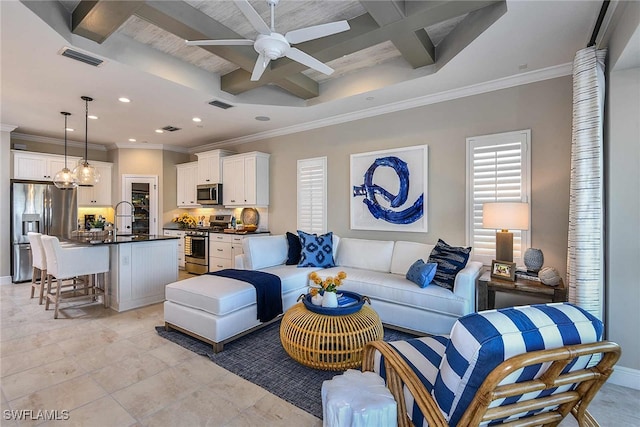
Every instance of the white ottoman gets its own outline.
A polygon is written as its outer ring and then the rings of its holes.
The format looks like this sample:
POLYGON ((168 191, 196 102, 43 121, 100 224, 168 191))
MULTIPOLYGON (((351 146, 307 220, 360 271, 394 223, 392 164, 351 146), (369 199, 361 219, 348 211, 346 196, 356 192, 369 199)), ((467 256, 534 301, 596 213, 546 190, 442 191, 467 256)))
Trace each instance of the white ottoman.
POLYGON ((392 395, 386 387, 382 378, 373 372, 362 372, 350 369, 332 379, 323 382, 321 394, 323 407, 323 427, 342 427, 382 427, 397 426, 397 405, 392 395))

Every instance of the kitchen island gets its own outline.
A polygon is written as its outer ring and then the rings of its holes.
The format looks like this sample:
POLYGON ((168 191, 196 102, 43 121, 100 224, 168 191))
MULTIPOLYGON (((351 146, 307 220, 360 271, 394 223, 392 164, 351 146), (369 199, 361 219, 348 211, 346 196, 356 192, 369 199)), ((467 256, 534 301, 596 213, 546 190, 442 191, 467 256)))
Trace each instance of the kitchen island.
POLYGON ((109 292, 111 308, 119 312, 165 301, 165 286, 178 280, 178 266, 176 262, 178 243, 178 238, 173 236, 151 235, 125 235, 109 236, 98 233, 82 234, 69 240, 77 244, 92 245, 108 245, 110 257, 109 292))

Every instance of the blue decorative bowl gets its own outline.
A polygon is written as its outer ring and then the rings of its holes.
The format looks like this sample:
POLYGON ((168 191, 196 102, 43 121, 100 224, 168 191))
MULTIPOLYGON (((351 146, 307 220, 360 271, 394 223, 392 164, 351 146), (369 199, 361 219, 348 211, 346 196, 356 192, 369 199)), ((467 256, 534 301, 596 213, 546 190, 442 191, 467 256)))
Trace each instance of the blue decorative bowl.
POLYGON ((348 315, 359 311, 362 307, 364 303, 368 298, 354 292, 343 291, 339 293, 354 299, 358 302, 349 306, 332 308, 314 305, 311 300, 311 294, 304 295, 302 302, 308 310, 318 314, 329 315, 348 315))

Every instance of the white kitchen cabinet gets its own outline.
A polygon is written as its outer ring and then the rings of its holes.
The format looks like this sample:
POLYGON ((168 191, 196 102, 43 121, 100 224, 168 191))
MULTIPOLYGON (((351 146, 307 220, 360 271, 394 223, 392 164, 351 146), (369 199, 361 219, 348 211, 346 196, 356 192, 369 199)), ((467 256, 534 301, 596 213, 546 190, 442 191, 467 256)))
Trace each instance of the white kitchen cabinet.
POLYGON ((197 165, 198 163, 198 173, 197 184, 216 184, 222 182, 222 171, 223 167, 221 159, 233 153, 225 150, 213 150, 195 154, 198 158, 197 165))
POLYGON ((232 257, 232 235, 218 234, 210 234, 209 239, 209 271, 211 272, 229 268, 233 268, 234 265, 232 257))
MULTIPOLYGON (((14 169, 13 178, 17 179, 45 181, 52 181, 58 171, 64 168, 65 162, 64 156, 60 155, 18 151, 12 150, 13 154, 14 169)), ((72 171, 80 158, 76 157, 67 156, 67 166, 72 171)))
POLYGON ((177 206, 181 208, 196 207, 200 206, 197 202, 197 182, 198 178, 199 162, 189 162, 191 163, 180 164, 176 165, 177 175, 177 189, 176 193, 177 197, 177 206))
POLYGON ((223 204, 226 206, 268 206, 269 202, 269 154, 257 152, 251 152, 242 154, 225 157, 223 161, 223 204))
POLYGON ((93 187, 78 187, 77 197, 78 197, 78 206, 112 206, 112 172, 113 164, 111 163, 95 161, 89 161, 90 165, 92 165, 100 175, 99 181, 93 187))
POLYGON ((178 248, 177 259, 179 269, 184 269, 185 267, 184 241, 185 231, 180 230, 168 229, 164 229, 163 234, 167 236, 172 236, 179 237, 178 244, 178 248))

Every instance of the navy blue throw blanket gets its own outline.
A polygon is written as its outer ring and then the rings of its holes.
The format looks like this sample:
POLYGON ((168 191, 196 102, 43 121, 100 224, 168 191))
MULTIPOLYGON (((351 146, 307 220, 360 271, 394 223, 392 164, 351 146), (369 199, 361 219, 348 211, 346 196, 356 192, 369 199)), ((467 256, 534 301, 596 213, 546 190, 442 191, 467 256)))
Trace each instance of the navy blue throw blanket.
POLYGON ((257 314, 257 318, 262 322, 266 322, 274 318, 283 313, 281 286, 281 279, 276 275, 264 272, 251 270, 228 269, 224 269, 215 272, 211 272, 207 274, 223 277, 230 278, 246 282, 254 286, 256 290, 257 314))

